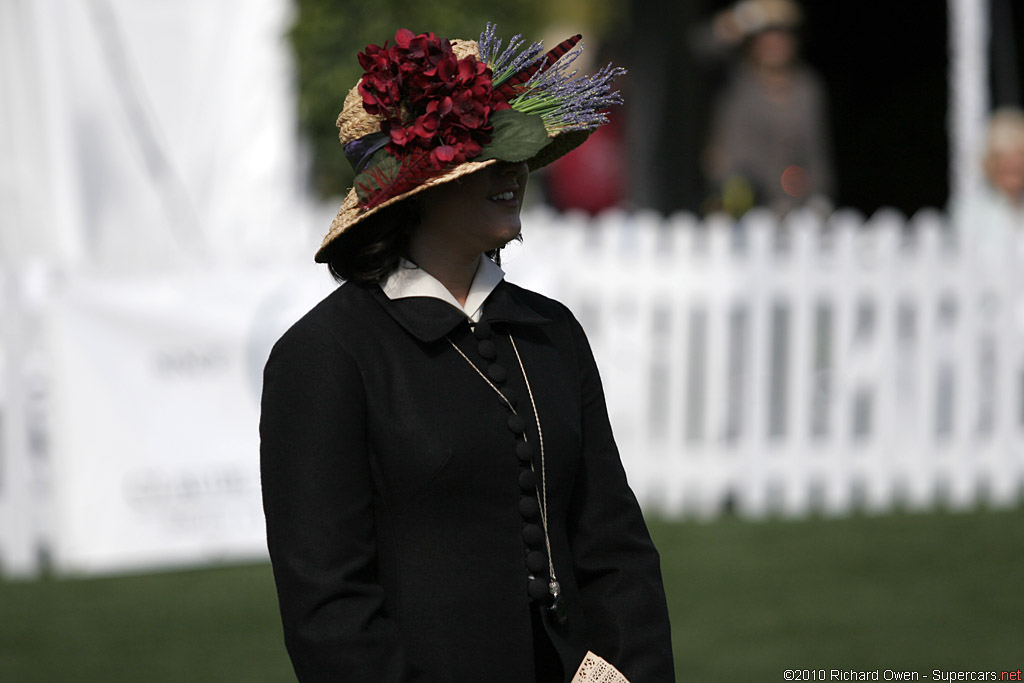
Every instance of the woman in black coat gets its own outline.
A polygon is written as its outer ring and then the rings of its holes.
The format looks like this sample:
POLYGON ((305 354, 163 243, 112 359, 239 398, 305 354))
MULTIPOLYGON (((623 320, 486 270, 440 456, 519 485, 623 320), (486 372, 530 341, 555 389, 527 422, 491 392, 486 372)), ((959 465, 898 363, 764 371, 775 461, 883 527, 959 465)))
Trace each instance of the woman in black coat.
POLYGON ((339 120, 342 141, 357 171, 356 188, 350 193, 316 257, 346 282, 294 325, 275 346, 266 367, 261 424, 261 464, 268 538, 288 649, 300 681, 545 683, 570 680, 588 652, 596 653, 635 683, 674 681, 668 619, 658 557, 623 471, 611 432, 597 368, 582 329, 565 306, 504 281, 495 256, 520 231, 519 212, 528 172, 579 144, 601 120, 595 110, 615 100, 607 85, 616 70, 602 71, 574 96, 571 83, 538 52, 502 53, 490 26, 479 44, 399 31, 392 48, 369 46, 359 57, 367 73, 350 94, 339 120), (547 120, 523 104, 531 93, 525 70, 537 63, 570 97, 547 120), (551 125, 583 110, 595 116, 574 127, 551 125))

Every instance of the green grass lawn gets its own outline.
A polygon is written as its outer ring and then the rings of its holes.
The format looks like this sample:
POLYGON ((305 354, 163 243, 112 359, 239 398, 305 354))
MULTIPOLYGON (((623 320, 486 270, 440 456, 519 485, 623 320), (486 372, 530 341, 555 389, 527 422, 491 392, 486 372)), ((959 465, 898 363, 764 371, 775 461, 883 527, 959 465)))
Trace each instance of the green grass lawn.
POLYGON ((1024 509, 1014 511, 868 517, 828 521, 754 523, 729 520, 704 525, 652 523, 652 531, 663 555, 679 678, 686 681, 782 681, 785 669, 910 670, 931 676, 933 671, 1016 671, 1024 666, 1024 509))
MULTIPOLYGON (((869 517, 834 520, 747 522, 731 519, 707 523, 651 521, 651 529, 661 551, 673 623, 679 681, 782 681, 784 669, 909 670, 931 675, 932 671, 1015 671, 1024 665, 1024 508, 1013 511, 869 517)), ((284 652, 269 566, 259 565, 101 579, 0 582, 0 680, 4 683, 41 682, 294 681, 284 652)))

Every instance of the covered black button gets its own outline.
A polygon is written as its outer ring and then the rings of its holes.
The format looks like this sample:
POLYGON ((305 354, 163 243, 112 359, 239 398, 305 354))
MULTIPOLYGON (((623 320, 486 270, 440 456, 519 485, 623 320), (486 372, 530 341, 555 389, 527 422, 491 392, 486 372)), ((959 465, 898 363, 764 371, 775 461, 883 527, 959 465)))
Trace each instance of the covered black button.
POLYGON ((544 541, 544 536, 542 527, 536 524, 525 524, 523 528, 523 539, 530 547, 539 547, 543 545, 544 541))
POLYGON ((517 457, 520 461, 525 463, 530 461, 533 456, 533 448, 527 441, 520 441, 516 443, 516 453, 517 457))
POLYGON ((478 342, 478 354, 486 360, 494 360, 497 356, 497 352, 496 347, 493 341, 489 339, 485 339, 478 342))
POLYGON ((501 391, 505 397, 513 406, 517 405, 518 401, 516 393, 512 389, 509 389, 501 391))
POLYGON ((490 325, 485 320, 481 320, 474 325, 473 329, 473 333, 476 338, 481 340, 488 339, 492 336, 490 325))
POLYGON ((540 509, 538 501, 534 497, 528 496, 523 496, 520 500, 519 509, 522 516, 527 519, 532 519, 538 517, 540 509))
POLYGON ((519 484, 524 491, 533 491, 537 484, 537 476, 534 471, 527 469, 521 472, 519 476, 519 484))
POLYGON ((525 422, 522 417, 516 414, 509 416, 507 423, 509 429, 517 435, 523 434, 525 430, 525 422))
POLYGON ((486 372, 491 381, 499 385, 505 382, 507 374, 506 368, 496 363, 491 363, 488 367, 486 372))
POLYGON ((547 581, 543 579, 531 579, 528 583, 528 593, 530 597, 535 600, 540 600, 546 597, 549 593, 547 581))
POLYGON ((547 560, 545 554, 542 552, 534 550, 529 552, 526 557, 526 565, 529 571, 537 574, 546 570, 547 568, 547 560))

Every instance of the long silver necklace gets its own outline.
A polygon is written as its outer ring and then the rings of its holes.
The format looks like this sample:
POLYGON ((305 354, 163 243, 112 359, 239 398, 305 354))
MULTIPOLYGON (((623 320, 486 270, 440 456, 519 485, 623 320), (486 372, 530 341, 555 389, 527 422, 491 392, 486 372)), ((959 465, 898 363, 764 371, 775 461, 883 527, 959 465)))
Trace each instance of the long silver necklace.
MULTIPOLYGON (((538 411, 526 371, 514 339, 510 333, 509 338, 516 356, 527 389, 535 419, 538 436, 540 456, 540 483, 539 488, 535 486, 535 491, 540 502, 540 514, 547 556, 549 575, 549 592, 553 600, 552 609, 560 611, 560 585, 557 579, 552 558, 548 524, 546 489, 546 467, 543 435, 538 411)), ((499 396, 513 414, 518 415, 517 411, 512 403, 490 379, 485 375, 481 371, 451 339, 445 337, 452 347, 467 363, 499 396)), ((536 471, 532 458, 530 464, 531 470, 536 471)), ((522 435, 524 442, 528 441, 525 431, 522 435)))

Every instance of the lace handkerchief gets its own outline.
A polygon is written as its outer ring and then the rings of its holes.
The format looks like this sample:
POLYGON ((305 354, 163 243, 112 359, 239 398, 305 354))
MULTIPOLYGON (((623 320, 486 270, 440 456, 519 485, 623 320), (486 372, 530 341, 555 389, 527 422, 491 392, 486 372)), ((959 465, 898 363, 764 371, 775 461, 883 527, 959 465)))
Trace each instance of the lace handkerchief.
POLYGON ((611 664, 596 654, 588 651, 571 682, 574 683, 629 683, 628 679, 611 664))

